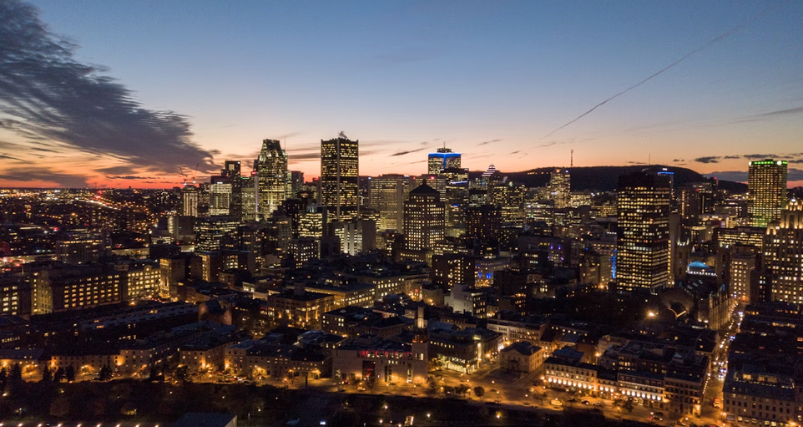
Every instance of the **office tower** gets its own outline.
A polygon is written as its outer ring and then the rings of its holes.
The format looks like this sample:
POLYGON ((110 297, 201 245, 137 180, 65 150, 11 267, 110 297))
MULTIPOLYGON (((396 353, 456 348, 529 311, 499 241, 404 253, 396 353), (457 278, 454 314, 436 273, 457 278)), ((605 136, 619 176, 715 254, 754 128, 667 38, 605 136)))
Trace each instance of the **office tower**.
POLYGON ((748 214, 752 226, 765 227, 771 222, 776 221, 780 218, 780 213, 787 201, 787 161, 766 160, 749 162, 748 191, 749 195, 748 206, 748 214))
POLYGON ((794 303, 803 303, 803 202, 794 200, 781 213, 779 221, 770 223, 764 243, 764 257, 767 269, 772 273, 772 300, 794 303))
POLYGON ((619 290, 630 291, 638 289, 653 291, 668 284, 669 256, 669 229, 670 195, 669 183, 667 177, 640 172, 619 176, 617 205, 618 219, 616 268, 616 277, 619 290))
POLYGON ((298 234, 300 238, 310 237, 319 239, 327 234, 328 215, 328 211, 325 206, 321 206, 314 204, 307 206, 306 211, 299 216, 299 221, 298 234))
POLYGON ((497 240, 501 231, 501 210, 499 206, 495 205, 483 205, 481 206, 470 206, 466 208, 466 222, 465 229, 466 237, 470 239, 474 239, 485 242, 490 241, 497 240))
POLYGON ((729 270, 730 284, 729 289, 732 296, 740 303, 747 304, 758 302, 751 299, 751 285, 754 274, 758 267, 758 249, 753 246, 748 246, 738 245, 732 248, 733 252, 731 256, 729 270))
POLYGON ((242 188, 246 185, 248 185, 248 179, 241 176, 241 165, 239 161, 233 161, 227 160, 224 164, 224 168, 221 172, 221 175, 227 177, 231 185, 231 190, 230 215, 236 218, 240 218, 242 215, 242 188))
POLYGON ((463 254, 451 253, 453 254, 434 255, 432 258, 432 266, 429 272, 431 284, 438 286, 447 291, 451 290, 457 286, 462 285, 469 285, 474 286, 477 277, 476 266, 476 259, 472 256, 463 254))
POLYGON ((548 188, 549 199, 553 200, 555 208, 563 209, 569 207, 571 198, 570 174, 568 169, 556 169, 551 172, 548 188))
POLYGON ((304 182, 304 173, 300 171, 288 171, 287 188, 287 198, 294 198, 298 197, 298 193, 303 190, 304 182))
POLYGON ((214 216, 229 215, 231 211, 233 189, 232 188, 232 184, 228 178, 220 177, 213 177, 210 186, 210 192, 209 215, 214 216))
POLYGON ((376 222, 371 220, 356 219, 345 222, 335 222, 331 224, 333 235, 339 238, 341 245, 341 252, 353 256, 358 254, 376 249, 376 222))
POLYGON ((197 218, 195 222, 196 243, 195 248, 195 252, 203 252, 220 251, 222 249, 222 241, 226 238, 236 233, 239 222, 227 216, 212 216, 214 217, 197 218))
POLYGON ((395 230, 403 233, 403 224, 404 202, 413 185, 413 179, 408 176, 396 174, 386 174, 371 178, 369 193, 369 207, 379 213, 378 230, 395 230))
POLYGON ((321 140, 321 162, 320 191, 321 203, 329 208, 329 220, 341 222, 356 218, 359 210, 359 156, 358 141, 351 141, 341 132, 338 138, 325 141, 321 140))
POLYGON ((181 192, 182 200, 182 215, 194 217, 198 216, 198 211, 199 195, 198 188, 193 185, 188 185, 183 188, 181 192))
POLYGON ((438 148, 436 153, 430 153, 428 156, 428 174, 439 174, 442 170, 452 168, 461 168, 461 154, 453 152, 448 148, 444 147, 442 148, 438 148))
POLYGON ((433 249, 436 243, 444 238, 445 230, 445 204, 440 201, 440 193, 425 183, 409 192, 409 198, 404 204, 404 224, 406 249, 419 251, 433 249))
POLYGON ((278 140, 263 139, 261 151, 256 161, 258 195, 257 193, 257 217, 260 219, 268 218, 274 211, 278 209, 282 201, 285 199, 287 182, 287 167, 288 159, 278 140))
POLYGON ((257 218, 257 211, 258 189, 256 185, 258 182, 253 176, 244 180, 243 184, 240 190, 241 204, 241 209, 240 220, 243 222, 255 221, 257 218))
POLYGON ((682 221, 685 226, 692 226, 698 224, 702 210, 702 198, 699 188, 692 186, 684 186, 679 189, 679 211, 682 221))

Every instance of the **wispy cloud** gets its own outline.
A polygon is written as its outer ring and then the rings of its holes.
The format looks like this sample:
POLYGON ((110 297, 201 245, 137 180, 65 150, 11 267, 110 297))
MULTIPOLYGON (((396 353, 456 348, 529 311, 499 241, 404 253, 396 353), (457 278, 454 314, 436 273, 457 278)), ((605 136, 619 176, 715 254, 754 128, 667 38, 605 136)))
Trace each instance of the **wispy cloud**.
POLYGON ((426 150, 426 148, 418 148, 420 149, 410 150, 400 151, 392 154, 390 155, 391 157, 402 156, 409 154, 418 152, 426 150))
POLYGON ((503 141, 503 139, 494 139, 492 140, 484 141, 477 144, 479 146, 486 145, 494 143, 503 141))

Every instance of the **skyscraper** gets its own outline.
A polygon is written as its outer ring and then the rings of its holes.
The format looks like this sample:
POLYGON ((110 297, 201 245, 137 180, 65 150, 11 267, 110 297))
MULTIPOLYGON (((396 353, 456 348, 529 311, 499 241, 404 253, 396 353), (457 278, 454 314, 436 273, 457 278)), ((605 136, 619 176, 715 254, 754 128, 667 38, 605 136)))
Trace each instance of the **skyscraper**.
POLYGON ((260 153, 255 163, 257 171, 258 188, 257 203, 258 218, 267 218, 277 209, 285 198, 286 194, 287 178, 287 167, 288 159, 278 140, 264 139, 260 153))
POLYGON ((232 183, 228 178, 220 177, 213 177, 210 187, 210 194, 209 215, 215 216, 224 215, 229 215, 230 213, 232 202, 232 183))
POLYGON ((247 185, 247 179, 243 179, 241 173, 241 165, 239 161, 233 161, 227 160, 224 164, 224 168, 221 172, 221 176, 228 178, 231 188, 230 215, 236 218, 240 218, 242 215, 242 190, 243 186, 247 185))
POLYGON ((359 152, 358 141, 351 141, 341 132, 338 138, 325 141, 321 140, 321 162, 320 191, 321 203, 329 208, 329 220, 340 222, 357 218, 359 206, 359 152))
POLYGON ((418 251, 433 249, 438 241, 443 240, 445 232, 445 204, 440 201, 440 193, 425 183, 409 192, 409 198, 404 204, 404 224, 406 249, 418 251))
POLYGON ((618 221, 616 265, 616 278, 619 289, 626 291, 641 289, 652 291, 668 284, 669 254, 669 234, 670 190, 668 178, 642 172, 638 172, 619 177, 617 205, 618 211, 618 221))
POLYGON ((371 179, 369 190, 369 206, 379 213, 379 217, 378 230, 395 230, 403 233, 403 222, 404 202, 412 187, 414 182, 413 177, 397 174, 385 174, 371 179))
POLYGON ((780 220, 769 224, 764 244, 764 252, 766 265, 772 274, 772 284, 771 288, 772 300, 783 301, 793 303, 803 303, 803 202, 794 200, 781 213, 780 220))
POLYGON ((558 169, 552 170, 548 187, 549 198, 554 201, 555 208, 563 209, 570 206, 571 197, 570 174, 568 169, 558 169))
POLYGON ((193 185, 186 185, 182 190, 182 216, 197 217, 198 215, 198 211, 199 195, 198 188, 193 185))
POLYGON ((442 147, 443 148, 438 148, 436 153, 430 153, 428 156, 428 174, 439 174, 443 169, 456 168, 461 168, 461 154, 453 152, 450 148, 442 147))
POLYGON ((748 213, 752 226, 765 227, 771 222, 776 221, 780 218, 780 214, 787 201, 787 162, 770 159, 749 162, 748 191, 749 195, 748 206, 748 213))

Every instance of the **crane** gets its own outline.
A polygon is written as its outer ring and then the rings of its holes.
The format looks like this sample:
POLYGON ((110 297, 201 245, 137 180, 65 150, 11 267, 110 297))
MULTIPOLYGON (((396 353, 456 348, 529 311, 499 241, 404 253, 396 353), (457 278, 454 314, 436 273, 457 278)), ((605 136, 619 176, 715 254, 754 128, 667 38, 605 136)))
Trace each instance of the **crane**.
POLYGON ((183 185, 187 186, 187 177, 185 173, 183 171, 182 167, 179 166, 180 175, 183 177, 183 185))
POLYGON ((195 170, 193 174, 193 178, 192 179, 194 185, 196 182, 196 178, 199 165, 197 162, 195 170))

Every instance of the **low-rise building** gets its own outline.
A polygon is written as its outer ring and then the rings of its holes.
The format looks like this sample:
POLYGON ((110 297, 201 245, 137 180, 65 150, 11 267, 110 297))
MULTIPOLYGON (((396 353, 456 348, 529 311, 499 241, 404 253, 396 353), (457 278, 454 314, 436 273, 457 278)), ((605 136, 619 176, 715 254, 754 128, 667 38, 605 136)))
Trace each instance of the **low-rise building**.
POLYGON ((525 341, 520 341, 512 344, 500 350, 500 367, 513 371, 529 373, 538 371, 543 366, 544 358, 544 351, 539 347, 525 341))

